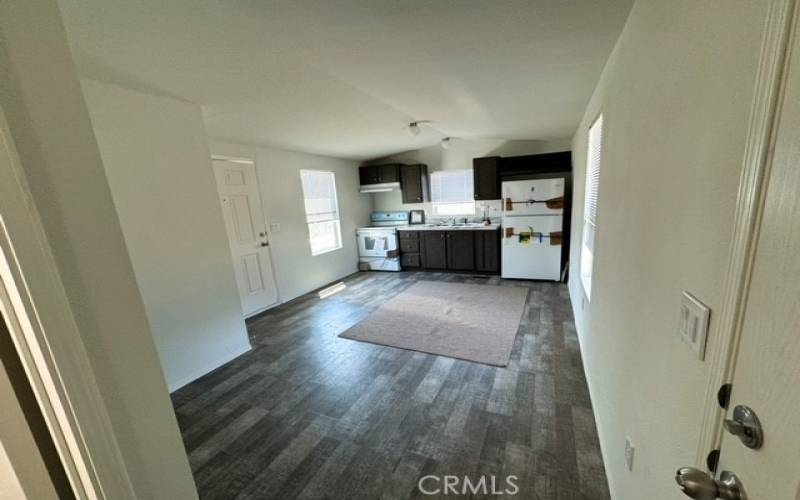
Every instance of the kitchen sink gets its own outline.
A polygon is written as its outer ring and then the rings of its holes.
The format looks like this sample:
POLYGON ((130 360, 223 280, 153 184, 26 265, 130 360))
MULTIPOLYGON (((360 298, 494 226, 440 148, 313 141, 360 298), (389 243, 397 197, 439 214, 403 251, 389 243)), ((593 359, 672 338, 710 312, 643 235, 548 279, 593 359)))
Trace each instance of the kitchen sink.
POLYGON ((484 227, 485 225, 480 222, 474 222, 472 223, 463 223, 445 224, 441 224, 430 227, 456 228, 471 228, 484 227))
POLYGON ((488 226, 480 222, 473 222, 471 223, 439 224, 440 223, 432 224, 420 224, 406 227, 405 229, 410 230, 457 230, 480 229, 495 229, 498 227, 496 223, 488 226))

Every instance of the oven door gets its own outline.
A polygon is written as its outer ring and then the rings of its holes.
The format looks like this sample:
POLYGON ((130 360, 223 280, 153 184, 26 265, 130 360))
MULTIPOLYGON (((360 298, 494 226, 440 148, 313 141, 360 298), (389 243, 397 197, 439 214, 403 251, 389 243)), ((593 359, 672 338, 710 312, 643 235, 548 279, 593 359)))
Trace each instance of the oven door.
POLYGON ((359 251, 359 256, 364 257, 386 257, 389 252, 398 248, 397 233, 389 231, 376 231, 362 230, 357 232, 358 247, 359 251))

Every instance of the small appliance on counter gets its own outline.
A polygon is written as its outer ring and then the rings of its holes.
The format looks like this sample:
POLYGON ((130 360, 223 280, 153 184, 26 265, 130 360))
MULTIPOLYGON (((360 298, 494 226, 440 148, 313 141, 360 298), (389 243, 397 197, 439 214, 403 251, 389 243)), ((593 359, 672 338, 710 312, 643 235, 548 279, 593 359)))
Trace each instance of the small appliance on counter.
POLYGON ((391 211, 389 212, 373 212, 370 217, 371 226, 358 228, 356 232, 359 252, 359 269, 364 269, 386 271, 401 271, 397 227, 409 225, 409 211, 391 211))

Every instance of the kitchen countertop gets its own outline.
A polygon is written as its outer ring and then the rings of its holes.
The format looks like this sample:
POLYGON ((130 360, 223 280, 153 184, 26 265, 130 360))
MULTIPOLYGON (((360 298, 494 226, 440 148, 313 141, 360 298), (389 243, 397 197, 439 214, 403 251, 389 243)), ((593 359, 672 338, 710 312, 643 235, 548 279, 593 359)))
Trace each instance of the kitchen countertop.
POLYGON ((472 223, 474 224, 460 225, 446 225, 424 224, 400 226, 398 227, 398 231, 437 231, 448 230, 446 231, 455 230, 496 230, 500 228, 500 224, 495 224, 485 225, 481 223, 472 223))

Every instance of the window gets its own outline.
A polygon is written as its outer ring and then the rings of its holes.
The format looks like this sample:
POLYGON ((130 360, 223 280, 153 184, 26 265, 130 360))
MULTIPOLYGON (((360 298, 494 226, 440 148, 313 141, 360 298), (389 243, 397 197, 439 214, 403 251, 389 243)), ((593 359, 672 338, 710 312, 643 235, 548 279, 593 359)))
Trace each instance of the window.
POLYGON ((591 285, 596 232, 597 228, 597 213, 598 193, 602 146, 602 136, 603 118, 601 114, 589 129, 588 140, 586 170, 583 236, 581 254, 581 279, 587 298, 591 299, 591 285))
POLYGON ((334 173, 324 171, 300 170, 307 222, 309 233, 309 241, 312 255, 317 255, 342 248, 339 216, 334 173))
POLYGON ((431 194, 434 214, 441 216, 474 215, 475 209, 473 182, 473 170, 445 170, 431 173, 431 194))

